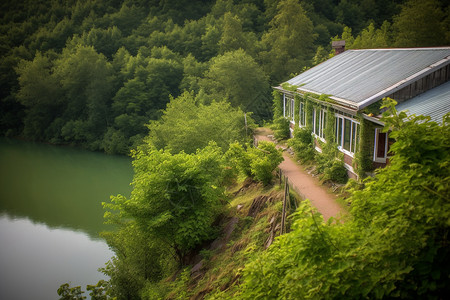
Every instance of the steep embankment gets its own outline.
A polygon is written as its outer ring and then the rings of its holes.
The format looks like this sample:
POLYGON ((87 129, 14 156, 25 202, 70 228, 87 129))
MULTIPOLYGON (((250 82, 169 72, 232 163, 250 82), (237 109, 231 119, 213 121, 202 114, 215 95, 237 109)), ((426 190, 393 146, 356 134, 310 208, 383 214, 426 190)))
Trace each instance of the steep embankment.
MULTIPOLYGON (((221 220, 222 226, 222 234, 214 241, 205 247, 194 260, 193 264, 177 275, 175 281, 167 281, 160 284, 162 289, 169 291, 167 299, 179 299, 180 295, 185 299, 202 299, 214 296, 231 297, 237 291, 242 269, 247 262, 258 253, 265 250, 272 242, 274 238, 280 234, 284 193, 284 183, 266 187, 248 179, 241 184, 236 186, 229 192, 230 198, 229 208, 221 220)), ((299 200, 297 196, 291 193, 288 199, 287 214, 291 213, 295 208, 299 200)), ((289 229, 289 221, 285 226, 289 229)))

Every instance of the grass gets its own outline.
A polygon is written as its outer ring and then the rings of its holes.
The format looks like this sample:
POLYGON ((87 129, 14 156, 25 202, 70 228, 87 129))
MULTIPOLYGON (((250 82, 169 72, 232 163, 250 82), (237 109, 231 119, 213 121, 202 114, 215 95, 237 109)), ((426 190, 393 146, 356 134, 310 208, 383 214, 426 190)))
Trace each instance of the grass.
MULTIPOLYGON (((203 250, 199 252, 203 259, 200 271, 186 276, 187 272, 191 272, 189 268, 179 274, 174 282, 162 281, 156 289, 166 289, 171 292, 162 297, 168 299, 231 299, 237 293, 242 270, 247 263, 251 261, 255 254, 265 250, 265 245, 268 238, 275 225, 280 223, 282 206, 283 190, 278 184, 267 186, 246 180, 232 187, 227 191, 230 196, 229 208, 225 219, 237 218, 237 224, 225 246, 221 249, 213 250, 203 250), (253 202, 257 198, 265 199, 254 217, 248 215, 253 202), (270 220, 275 220, 271 225, 270 220), (167 289, 168 285, 172 287, 167 289)), ((279 232, 275 231, 276 236, 279 232)))

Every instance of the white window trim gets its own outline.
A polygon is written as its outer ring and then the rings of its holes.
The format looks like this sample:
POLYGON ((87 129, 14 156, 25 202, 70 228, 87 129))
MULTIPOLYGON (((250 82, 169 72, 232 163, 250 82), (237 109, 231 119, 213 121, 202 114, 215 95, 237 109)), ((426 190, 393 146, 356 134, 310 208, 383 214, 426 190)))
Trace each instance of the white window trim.
POLYGON ((291 98, 291 104, 290 102, 291 107, 291 111, 290 122, 294 124, 295 124, 295 99, 293 98, 291 98))
MULTIPOLYGON (((320 109, 319 116, 320 120, 319 127, 322 127, 320 128, 319 129, 319 135, 321 131, 323 137, 325 129, 323 118, 324 120, 324 113, 328 112, 325 109, 321 108, 320 109)), ((316 108, 313 108, 313 116, 312 133, 315 137, 326 143, 326 142, 325 138, 321 137, 321 136, 316 134, 315 132, 316 124, 316 108)))
POLYGON ((289 123, 294 123, 295 125, 295 100, 294 98, 286 97, 286 94, 283 94, 283 116, 291 122, 289 123), (289 115, 287 115, 287 108, 289 108, 290 108, 289 113, 289 115), (289 106, 290 107, 287 107, 287 103, 289 106), (289 104, 288 103, 289 100, 289 104))
MULTIPOLYGON (((345 124, 344 119, 347 119, 351 121, 352 123, 350 130, 350 134, 351 136, 352 135, 353 123, 354 123, 360 126, 360 123, 357 121, 353 119, 337 113, 335 113, 335 115, 336 119, 341 118, 343 119, 343 123, 341 135, 342 143, 343 145, 344 133, 345 124)), ((338 146, 338 150, 344 153, 353 158, 354 158, 355 153, 347 150, 345 149, 340 145, 341 143, 337 142, 338 146)), ((352 137, 350 136, 350 150, 352 147, 352 137)), ((359 129, 356 134, 358 135, 360 129, 359 129)), ((337 135, 337 131, 335 134, 337 135)))
POLYGON ((304 101, 300 100, 299 103, 299 127, 302 128, 306 127, 306 106, 304 101), (304 119, 305 124, 301 124, 302 117, 302 113, 303 113, 304 119), (301 108, 303 104, 303 112, 301 108))

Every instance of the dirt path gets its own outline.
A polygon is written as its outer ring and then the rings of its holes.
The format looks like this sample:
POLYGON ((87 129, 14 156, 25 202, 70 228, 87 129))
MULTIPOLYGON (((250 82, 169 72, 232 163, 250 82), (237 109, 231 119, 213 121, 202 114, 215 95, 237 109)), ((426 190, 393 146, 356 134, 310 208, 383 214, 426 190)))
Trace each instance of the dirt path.
MULTIPOLYGON (((300 166, 296 164, 291 155, 286 152, 283 153, 284 160, 279 167, 282 170, 283 174, 287 176, 290 184, 302 198, 310 200, 312 205, 316 207, 323 216, 326 221, 331 217, 338 217, 345 212, 336 201, 336 197, 333 193, 328 192, 326 188, 321 185, 318 179, 311 176, 300 166)), ((266 128, 258 128, 255 133, 255 138, 259 141, 272 141, 267 135, 272 133, 266 128)))

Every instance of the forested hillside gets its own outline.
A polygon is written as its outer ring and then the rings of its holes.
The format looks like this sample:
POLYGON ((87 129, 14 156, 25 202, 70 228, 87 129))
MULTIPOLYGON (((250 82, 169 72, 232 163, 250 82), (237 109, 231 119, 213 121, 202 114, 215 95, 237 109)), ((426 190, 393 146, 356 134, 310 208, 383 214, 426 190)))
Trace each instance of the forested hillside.
POLYGON ((157 1, 127 0, 64 1, 52 0, 4 0, 0 5, 0 99, 0 133, 4 135, 59 144, 70 144, 111 153, 129 153, 148 133, 148 128, 144 125, 159 118, 171 95, 175 98, 185 91, 192 93, 197 104, 205 104, 226 99, 233 107, 239 107, 244 112, 252 113, 257 122, 271 118, 270 87, 329 57, 331 39, 345 39, 349 48, 436 46, 449 44, 450 21, 448 4, 443 0, 410 1, 392 0, 341 0, 302 1, 292 0, 221 0, 213 1, 165 0, 157 1))

